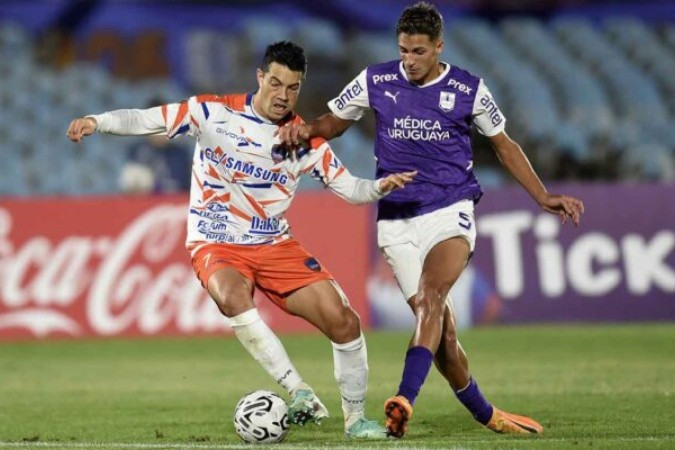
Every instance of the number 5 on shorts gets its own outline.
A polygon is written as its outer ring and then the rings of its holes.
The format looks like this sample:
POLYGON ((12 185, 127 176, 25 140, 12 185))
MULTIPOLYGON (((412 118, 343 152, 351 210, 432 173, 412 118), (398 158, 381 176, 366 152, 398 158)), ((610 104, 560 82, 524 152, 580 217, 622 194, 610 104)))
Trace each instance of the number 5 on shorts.
POLYGON ((460 219, 458 223, 461 227, 467 230, 470 230, 472 226, 471 218, 468 214, 463 212, 458 212, 460 219))

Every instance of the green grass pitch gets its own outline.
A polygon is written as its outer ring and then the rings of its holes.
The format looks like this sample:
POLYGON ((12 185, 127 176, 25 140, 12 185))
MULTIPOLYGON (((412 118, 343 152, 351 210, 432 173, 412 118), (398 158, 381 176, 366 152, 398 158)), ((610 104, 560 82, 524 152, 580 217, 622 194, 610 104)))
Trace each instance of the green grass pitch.
MULTIPOLYGON (((675 449, 675 324, 645 325, 520 327, 483 328, 463 332, 460 338, 470 358, 473 373, 488 398, 500 408, 536 418, 545 426, 545 435, 526 437, 497 435, 477 425, 454 398, 439 374, 433 370, 416 404, 408 434, 401 440, 382 442, 350 442, 343 437, 339 394, 333 378, 331 345, 320 335, 294 335, 281 338, 297 367, 330 409, 332 417, 320 426, 294 427, 279 448, 512 449, 675 449)), ((119 340, 0 343, 0 448, 178 449, 183 448, 212 449, 253 448, 239 442, 232 424, 233 407, 242 395, 254 389, 269 389, 282 393, 232 337, 222 338, 119 340)), ((396 391, 409 332, 398 333, 368 332, 370 370, 368 416, 382 419, 382 402, 396 391)))

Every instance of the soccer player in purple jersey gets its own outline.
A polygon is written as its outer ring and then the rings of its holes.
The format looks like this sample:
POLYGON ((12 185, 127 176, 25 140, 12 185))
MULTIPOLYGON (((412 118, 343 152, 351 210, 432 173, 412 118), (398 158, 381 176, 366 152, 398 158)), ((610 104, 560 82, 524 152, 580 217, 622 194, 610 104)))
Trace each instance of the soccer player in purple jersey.
POLYGON ((329 139, 340 135, 370 108, 374 111, 376 119, 375 153, 378 177, 405 170, 417 169, 418 175, 411 184, 378 202, 378 243, 416 317, 416 327, 407 352, 401 381, 397 394, 385 402, 386 425, 390 436, 403 437, 413 410, 413 406, 433 362, 446 379, 459 400, 481 424, 498 433, 541 433, 542 426, 530 418, 501 411, 486 400, 468 370, 468 359, 458 340, 449 291, 465 267, 474 249, 475 237, 474 205, 483 194, 474 174, 470 136, 472 125, 488 138, 501 163, 525 189, 543 210, 559 216, 564 224, 570 218, 577 226, 584 209, 583 203, 576 198, 548 193, 519 146, 505 132, 505 119, 482 79, 462 69, 439 60, 443 47, 443 19, 435 6, 425 2, 419 2, 403 10, 396 27, 400 60, 368 66, 329 104, 330 112, 305 125, 290 125, 280 130, 281 139, 292 147, 315 135, 329 139))

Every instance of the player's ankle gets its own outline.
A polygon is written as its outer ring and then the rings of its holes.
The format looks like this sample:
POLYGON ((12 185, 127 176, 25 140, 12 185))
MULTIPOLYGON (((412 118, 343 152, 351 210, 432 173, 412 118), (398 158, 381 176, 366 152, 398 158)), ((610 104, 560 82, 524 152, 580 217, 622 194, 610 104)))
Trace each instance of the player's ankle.
POLYGON ((347 430, 355 423, 361 419, 364 418, 364 411, 359 411, 361 412, 357 412, 345 414, 345 418, 344 422, 345 426, 345 430, 347 430))
POLYGON ((293 396, 300 390, 307 390, 312 392, 313 393, 314 392, 312 388, 306 383, 302 380, 301 382, 294 386, 289 392, 290 395, 293 396))
POLYGON ((479 423, 486 425, 490 420, 494 412, 494 408, 491 403, 486 400, 479 388, 475 380, 471 378, 468 386, 460 391, 456 391, 455 394, 458 399, 469 411, 479 423))

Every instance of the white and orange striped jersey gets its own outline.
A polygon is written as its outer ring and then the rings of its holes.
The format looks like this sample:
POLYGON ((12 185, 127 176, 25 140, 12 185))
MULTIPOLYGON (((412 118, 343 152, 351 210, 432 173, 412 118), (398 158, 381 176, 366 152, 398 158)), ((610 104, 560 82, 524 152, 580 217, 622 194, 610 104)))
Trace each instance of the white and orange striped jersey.
POLYGON ((171 139, 182 135, 195 136, 197 141, 194 152, 188 224, 187 247, 192 250, 204 243, 263 244, 278 242, 289 237, 289 226, 284 214, 290 205, 302 174, 309 174, 349 202, 358 204, 375 201, 382 197, 377 187, 378 181, 356 178, 344 167, 325 140, 317 138, 311 140, 308 147, 292 154, 280 147, 275 132, 286 123, 300 123, 302 119, 294 114, 275 124, 258 115, 252 105, 252 93, 221 96, 209 95, 194 96, 182 102, 144 110, 132 109, 112 111, 99 115, 91 115, 97 122, 97 132, 120 135, 142 135, 166 133, 171 139))

